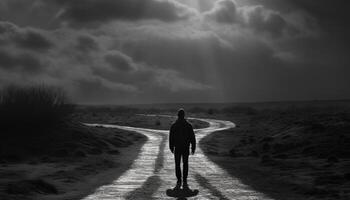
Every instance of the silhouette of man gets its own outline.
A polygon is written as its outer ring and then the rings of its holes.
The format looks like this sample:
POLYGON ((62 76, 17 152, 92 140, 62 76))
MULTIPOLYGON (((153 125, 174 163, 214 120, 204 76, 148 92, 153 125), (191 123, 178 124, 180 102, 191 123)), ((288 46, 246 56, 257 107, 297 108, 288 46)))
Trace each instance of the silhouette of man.
POLYGON ((185 112, 182 108, 178 112, 178 118, 176 122, 172 124, 170 130, 169 143, 169 147, 175 158, 175 168, 177 180, 176 186, 174 190, 179 190, 183 182, 183 189, 189 189, 187 182, 188 170, 188 166, 189 148, 191 143, 191 152, 193 156, 196 148, 196 141, 194 132, 191 124, 185 120, 185 112), (180 166, 181 158, 183 163, 183 174, 181 174, 181 170, 180 166))

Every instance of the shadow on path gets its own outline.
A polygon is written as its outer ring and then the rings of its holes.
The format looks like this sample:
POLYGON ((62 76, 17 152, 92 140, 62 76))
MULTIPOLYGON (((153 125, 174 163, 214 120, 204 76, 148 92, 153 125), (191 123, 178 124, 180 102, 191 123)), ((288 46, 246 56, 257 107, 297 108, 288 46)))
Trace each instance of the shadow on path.
POLYGON ((222 194, 219 190, 209 183, 209 181, 204 177, 197 173, 196 172, 195 177, 196 181, 204 188, 208 189, 212 195, 213 195, 217 197, 221 200, 230 200, 222 194))
POLYGON ((167 137, 165 134, 163 137, 162 135, 162 140, 160 145, 159 150, 155 163, 154 174, 156 174, 163 168, 164 164, 164 152, 166 144, 166 137, 167 137))
MULTIPOLYGON (((128 147, 131 150, 127 152, 123 152, 121 156, 125 157, 123 165, 115 167, 110 169, 112 173, 105 175, 104 176, 102 171, 102 175, 100 179, 99 177, 99 181, 96 181, 96 184, 90 185, 89 186, 86 190, 84 189, 71 196, 67 195, 65 199, 83 199, 89 197, 89 195, 93 195, 100 187, 111 184, 121 176, 127 171, 130 169, 134 162, 138 157, 138 156, 141 152, 142 148, 144 145, 148 140, 146 136, 142 136, 142 138, 138 141, 128 147)), ((96 169, 94 165, 90 168, 93 170, 96 169)), ((118 130, 123 131, 125 130, 118 129, 118 130)), ((90 167, 89 164, 87 167, 90 167)), ((96 177, 98 176, 100 175, 96 175, 96 177)))
POLYGON ((159 150, 155 163, 155 167, 153 173, 156 174, 148 178, 147 179, 140 188, 138 188, 132 191, 127 194, 126 199, 134 200, 135 199, 153 199, 152 196, 158 189, 161 185, 161 180, 159 176, 157 175, 164 165, 164 151, 166 144, 166 135, 162 136, 162 140, 160 146, 159 145, 159 150))
POLYGON ((130 200, 141 199, 139 200, 149 199, 153 199, 152 195, 156 192, 161 185, 161 180, 159 176, 158 175, 154 175, 154 176, 149 177, 140 188, 138 188, 131 192, 127 194, 126 198, 125 199, 130 200))
POLYGON ((178 198, 176 199, 179 200, 184 200, 188 199, 185 197, 191 197, 195 196, 200 192, 197 190, 187 190, 181 189, 177 190, 169 189, 166 191, 167 196, 172 197, 178 198))

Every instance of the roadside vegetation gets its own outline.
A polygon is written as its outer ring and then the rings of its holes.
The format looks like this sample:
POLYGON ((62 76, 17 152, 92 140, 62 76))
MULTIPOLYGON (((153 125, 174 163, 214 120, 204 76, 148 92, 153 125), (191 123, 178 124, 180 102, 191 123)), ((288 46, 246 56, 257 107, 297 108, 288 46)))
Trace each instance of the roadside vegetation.
MULTIPOLYGON (((81 123, 104 123, 155 129, 167 130, 177 117, 165 117, 161 115, 176 115, 178 109, 182 107, 186 110, 187 117, 211 118, 233 121, 237 126, 233 129, 214 133, 201 140, 200 146, 210 159, 218 164, 233 176, 237 177, 246 184, 276 199, 286 200, 293 199, 349 199, 350 191, 350 102, 344 101, 287 102, 240 104, 171 104, 124 106, 98 106, 74 105, 62 88, 35 84, 34 86, 12 86, 4 88, 0 91, 0 199, 48 199, 54 195, 56 199, 80 199, 99 186, 113 181, 129 166, 136 157, 141 146, 146 141, 146 137, 133 132, 97 127, 87 127, 81 123)), ((209 126, 206 122, 190 120, 194 128, 203 128, 209 126)))
POLYGON ((121 174, 132 162, 137 155, 142 144, 146 141, 146 137, 137 133, 113 129, 93 127, 88 127, 73 118, 76 106, 72 104, 64 90, 57 87, 41 85, 31 86, 11 86, 4 88, 0 91, 0 178, 0 199, 43 199, 50 198, 50 195, 54 195, 59 199, 78 199, 83 197, 100 185, 111 182, 121 174))
POLYGON ((0 121, 2 122, 1 131, 2 135, 8 132, 12 133, 17 131, 18 134, 25 134, 38 133, 37 129, 44 128, 49 128, 55 126, 61 125, 68 120, 74 110, 74 105, 69 100, 65 92, 61 88, 50 86, 41 85, 29 86, 17 86, 13 85, 2 89, 0 92, 0 121), (25 132, 20 132, 19 129, 23 129, 28 130, 25 132), (37 130, 35 131, 27 132, 29 130, 37 130))
POLYGON ((261 108, 257 107, 228 109, 226 115, 217 116, 234 122, 238 126, 233 129, 214 133, 201 140, 201 146, 210 158, 226 169, 230 173, 256 189, 279 199, 288 199, 286 194, 292 194, 304 196, 303 198, 318 199, 348 199, 350 195, 350 122, 350 107, 335 103, 332 105, 301 106, 297 104, 280 107, 267 107, 261 108))

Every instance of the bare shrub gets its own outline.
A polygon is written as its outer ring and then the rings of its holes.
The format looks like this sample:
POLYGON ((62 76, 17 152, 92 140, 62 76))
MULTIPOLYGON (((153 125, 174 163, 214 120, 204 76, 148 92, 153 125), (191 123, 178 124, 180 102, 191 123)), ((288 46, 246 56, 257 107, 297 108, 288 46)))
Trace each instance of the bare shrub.
POLYGON ((0 91, 0 119, 2 126, 1 128, 9 129, 18 128, 32 128, 45 127, 53 125, 63 121, 72 113, 74 107, 69 101, 66 94, 62 89, 57 87, 40 85, 28 86, 17 86, 13 85, 5 88, 0 91))

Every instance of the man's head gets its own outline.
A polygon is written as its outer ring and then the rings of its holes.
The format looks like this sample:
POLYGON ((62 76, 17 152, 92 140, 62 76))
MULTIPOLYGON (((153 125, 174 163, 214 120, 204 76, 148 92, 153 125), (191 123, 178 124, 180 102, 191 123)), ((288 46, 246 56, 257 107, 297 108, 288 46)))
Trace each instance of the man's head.
POLYGON ((179 109, 177 114, 179 119, 184 119, 185 115, 185 113, 184 109, 179 109))

